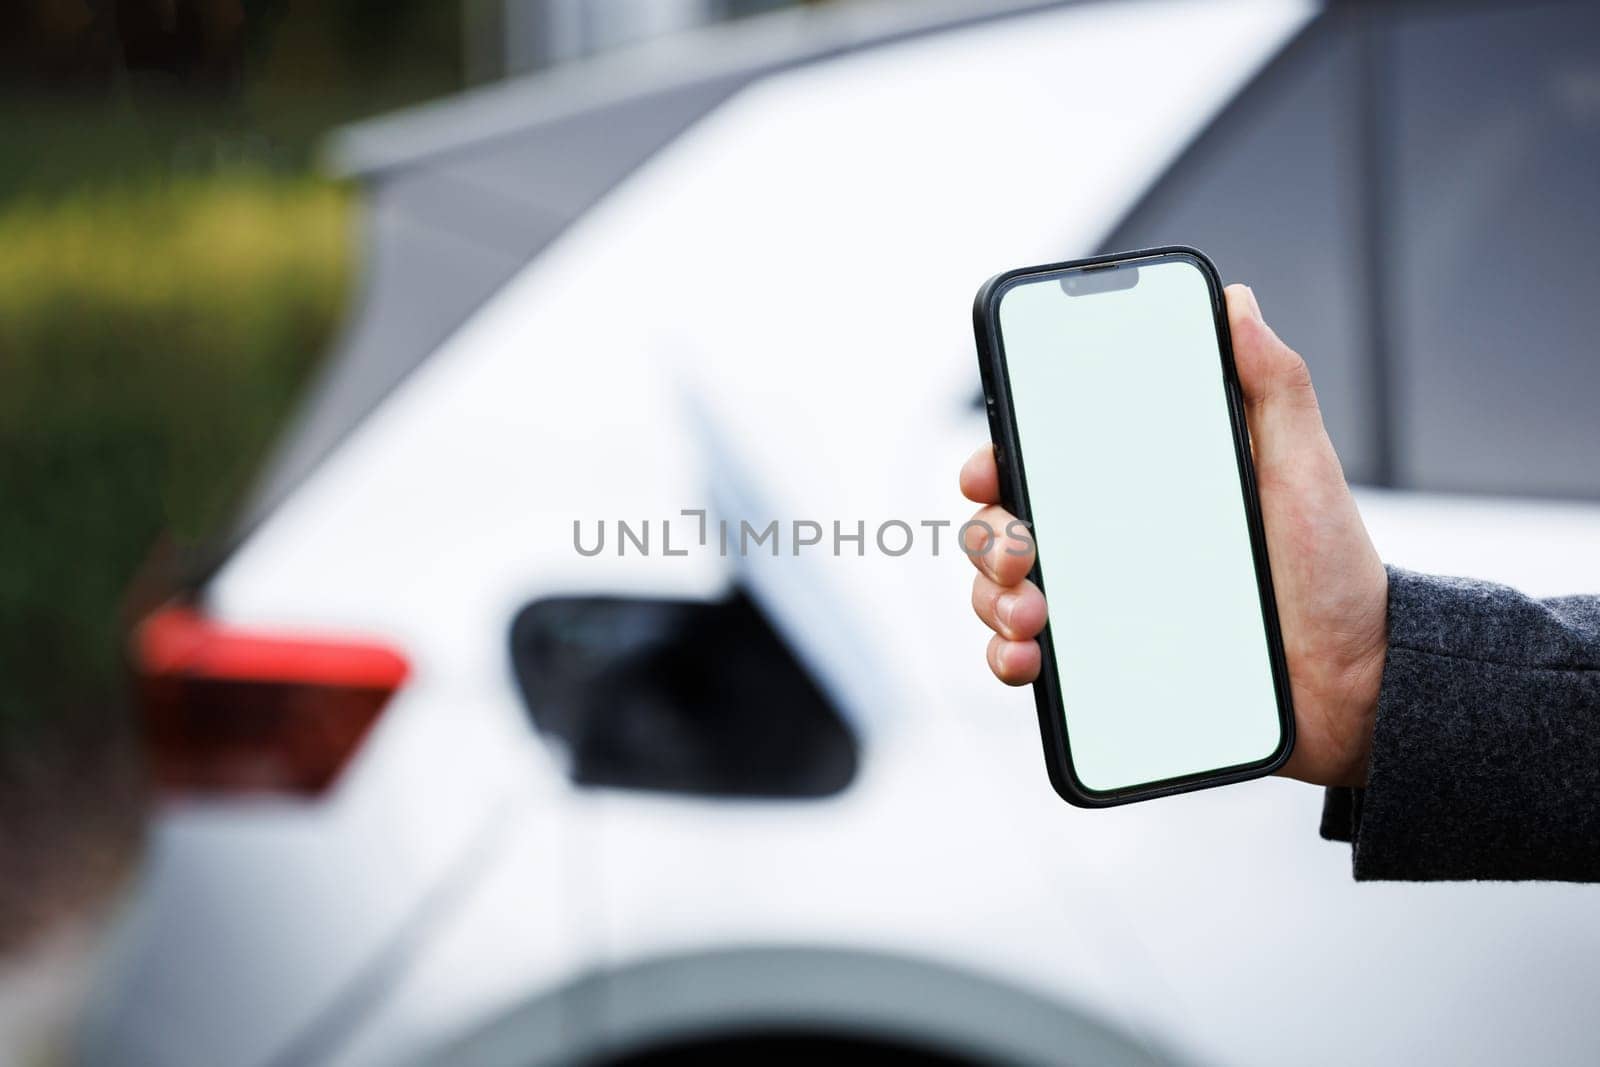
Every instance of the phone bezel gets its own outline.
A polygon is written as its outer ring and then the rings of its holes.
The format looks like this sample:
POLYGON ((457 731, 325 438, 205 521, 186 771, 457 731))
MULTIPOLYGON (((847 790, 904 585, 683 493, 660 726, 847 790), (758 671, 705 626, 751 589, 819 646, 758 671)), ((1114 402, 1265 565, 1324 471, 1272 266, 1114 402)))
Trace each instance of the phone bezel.
MULTIPOLYGON (((1011 399, 1011 390, 998 317, 1001 297, 1016 285, 1093 268, 1167 260, 1189 260, 1201 271, 1208 287, 1262 611, 1280 724, 1280 740, 1272 754, 1262 760, 1114 790, 1094 790, 1083 784, 1073 766, 1060 681, 1048 624, 1040 636, 1041 672, 1033 687, 1050 782, 1060 796, 1077 807, 1102 808, 1260 778, 1282 767, 1294 749, 1295 729, 1291 692, 1243 402, 1234 360, 1221 280, 1208 256, 1189 246, 1171 245, 1004 271, 989 280, 979 289, 974 305, 974 326, 990 432, 996 453, 1003 507, 1032 525, 1025 467, 1011 399)), ((1049 596, 1038 559, 1029 577, 1049 596)))

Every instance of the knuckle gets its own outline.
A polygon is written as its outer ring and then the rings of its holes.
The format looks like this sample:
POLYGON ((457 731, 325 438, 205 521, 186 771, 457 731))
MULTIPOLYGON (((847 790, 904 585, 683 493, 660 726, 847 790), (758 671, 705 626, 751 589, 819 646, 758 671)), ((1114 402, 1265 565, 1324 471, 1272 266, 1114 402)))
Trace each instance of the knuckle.
POLYGON ((1309 365, 1300 353, 1286 345, 1282 345, 1279 363, 1279 374, 1285 385, 1292 387, 1308 387, 1312 384, 1309 365))
POLYGON ((1310 369, 1306 360, 1295 350, 1283 346, 1276 374, 1277 386, 1281 393, 1302 403, 1316 405, 1316 398, 1310 369))

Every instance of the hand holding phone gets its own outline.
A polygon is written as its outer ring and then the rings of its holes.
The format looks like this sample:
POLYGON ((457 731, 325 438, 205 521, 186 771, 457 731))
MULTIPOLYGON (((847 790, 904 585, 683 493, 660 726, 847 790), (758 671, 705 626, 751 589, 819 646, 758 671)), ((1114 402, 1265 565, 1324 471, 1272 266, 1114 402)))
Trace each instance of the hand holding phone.
MULTIPOLYGON (((1061 285, 1076 268, 1145 257, 1147 267, 1160 265, 1151 257, 1175 254, 1213 315, 1210 326, 1190 330, 1190 341, 1212 334, 1208 354, 1216 378, 1184 378, 1178 350, 1187 348, 1195 371, 1194 344, 1167 345, 1165 353, 1137 353, 1138 322, 1131 332, 1115 329, 1102 349, 1120 352, 1125 359, 1109 371, 1128 371, 1126 381, 1100 382, 1101 407, 1075 408, 1079 430, 1096 424, 1082 453, 1127 475, 1140 465, 1118 447, 1138 434, 1158 447, 1144 453, 1145 475, 1125 501, 1132 510, 1165 506, 1160 484, 1197 457, 1193 431, 1174 439, 1170 421, 1153 418, 1153 412, 1176 397, 1191 419, 1239 407, 1224 394, 1227 333, 1232 332, 1237 370, 1260 478, 1260 511, 1275 585, 1299 741, 1283 772, 1323 784, 1357 784, 1364 779, 1373 712, 1383 664, 1387 579, 1362 525, 1322 425, 1304 363, 1262 322, 1252 294, 1239 285, 1229 290, 1225 319, 1216 280, 1197 253, 1172 249, 1018 272, 1002 277, 1047 280, 1053 270, 1061 303, 1040 305, 1055 310, 1090 306, 1075 299, 1123 293, 1122 311, 1135 309, 1136 285, 1061 285)), ((1179 578, 1136 596, 1140 577, 1161 566, 1140 568, 1139 558, 1117 562, 1129 580, 1118 583, 1105 608, 1121 610, 1116 597, 1144 601, 1154 636, 1109 644, 1114 655, 1131 649, 1141 657, 1139 671, 1107 670, 1100 678, 1112 727, 1128 727, 1123 741, 1132 760, 1149 759, 1143 748, 1166 746, 1169 756, 1193 760, 1205 746, 1178 744, 1130 699, 1143 688, 1145 674, 1165 669, 1184 695, 1177 713, 1203 711, 1204 673, 1183 667, 1184 644, 1175 643, 1176 657, 1162 653, 1163 621, 1167 640, 1173 640, 1173 622, 1187 615, 1190 628, 1210 625, 1212 614, 1185 606, 1184 579, 1194 568, 1176 570, 1179 578), (1115 717, 1117 709, 1132 706, 1126 720, 1115 717)), ((1051 633, 1042 634, 1045 598, 1024 576, 1035 560, 1008 555, 998 544, 979 563, 972 603, 996 634, 990 646, 990 667, 1004 680, 1023 685, 1041 674, 1051 633)), ((1240 767, 1194 768, 1176 781, 1128 782, 1107 791, 1082 782, 1074 766, 1063 775, 1061 748, 1051 757, 1051 729, 1060 729, 1064 748, 1070 743, 1072 687, 1055 695, 1042 682, 1037 703, 1054 781, 1073 802, 1099 805, 1198 787, 1241 776, 1240 767), (1088 788, 1074 797, 1073 777, 1088 788)), ((964 492, 979 503, 999 505, 1004 473, 987 447, 975 455, 961 476, 964 492)), ((1059 569, 1064 581, 1049 584, 1052 616, 1071 610, 1086 619, 1102 606, 1069 596, 1092 586, 1073 581, 1071 557, 1059 569)), ((1010 391, 1021 392, 1021 382, 1006 381, 1004 395, 994 387, 996 345, 991 337, 987 376, 992 413, 1010 403, 1010 391)), ((1063 479, 1081 495, 1089 481, 1072 476, 1073 466, 1035 473, 1032 455, 1025 457, 1030 486, 1040 478, 1063 479)), ((1033 532, 1040 541, 1042 582, 1050 579, 1049 527, 1042 522, 1033 532)), ((1236 506, 1245 508, 1241 464, 1251 457, 1247 447, 1234 467, 1236 506)), ((1011 514, 993 505, 978 514, 1000 530, 1011 514)), ((992 417, 1003 461, 1007 434, 1002 415, 992 417)), ((1042 404, 1047 429, 1069 405, 1042 404)), ((1247 764, 1242 776, 1267 772, 1272 759, 1247 764)), ((1178 521, 1179 548, 1195 518, 1178 521)), ((1122 543, 1113 537, 1107 555, 1127 555, 1122 543)), ((1090 497, 1108 503, 1104 479, 1090 497)), ((1250 673, 1249 665, 1224 673, 1235 680, 1250 673)), ((1148 321, 1155 312, 1148 308, 1130 317, 1148 321)), ((1090 658, 1080 670, 1096 670, 1102 661, 1090 658)), ((1095 318, 1115 319, 1107 303, 1095 318)), ((1108 483, 1118 493, 1127 480, 1108 483)), ((980 347, 984 344, 980 301, 980 347)))

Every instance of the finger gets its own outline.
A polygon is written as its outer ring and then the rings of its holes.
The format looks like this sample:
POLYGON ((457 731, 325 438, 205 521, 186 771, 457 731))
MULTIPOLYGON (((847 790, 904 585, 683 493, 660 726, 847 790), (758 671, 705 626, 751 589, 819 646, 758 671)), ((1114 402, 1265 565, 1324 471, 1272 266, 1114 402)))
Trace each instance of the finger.
POLYGON ((1225 290, 1235 363, 1246 406, 1246 417, 1259 470, 1270 477, 1275 470, 1296 468, 1311 459, 1321 464, 1334 459, 1326 433, 1308 367, 1300 355, 1279 339, 1263 318, 1252 289, 1235 283, 1225 290))
POLYGON ((1009 588, 1000 586, 984 575, 980 574, 973 578, 972 605, 979 618, 999 635, 1013 641, 1025 641, 1036 637, 1044 628, 1047 616, 1045 597, 1035 584, 1025 579, 1017 586, 1009 588))
POLYGON ((1316 400, 1308 368, 1301 356, 1279 339, 1264 320, 1253 291, 1244 284, 1228 285, 1225 292, 1236 367, 1246 403, 1253 409, 1270 404, 1315 408, 1316 400))
POLYGON ((987 658, 991 671, 1001 681, 1009 685, 1018 686, 1030 684, 1038 677, 1041 661, 1040 649, 1037 641, 1010 641, 996 634, 990 641, 987 650, 987 658))
POLYGON ((1018 585, 1033 568, 1035 551, 1031 531, 1029 527, 999 506, 990 506, 980 510, 960 528, 959 539, 963 551, 979 570, 999 585, 1008 587, 1018 585))
POLYGON ((971 501, 981 504, 997 504, 1000 498, 997 466, 992 444, 985 444, 973 453, 964 464, 960 473, 960 491, 971 501))

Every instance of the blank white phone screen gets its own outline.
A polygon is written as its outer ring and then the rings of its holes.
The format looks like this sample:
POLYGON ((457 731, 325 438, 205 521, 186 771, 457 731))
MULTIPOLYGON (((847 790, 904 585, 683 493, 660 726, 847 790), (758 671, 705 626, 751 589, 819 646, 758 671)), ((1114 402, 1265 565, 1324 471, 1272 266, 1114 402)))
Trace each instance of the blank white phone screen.
POLYGON ((1001 294, 1000 330, 1049 613, 1071 758, 1080 782, 1091 790, 1110 791, 1264 761, 1277 750, 1282 732, 1207 279, 1189 257, 1167 258, 1077 275, 1077 295, 1064 291, 1061 274, 1023 282, 1001 294))

